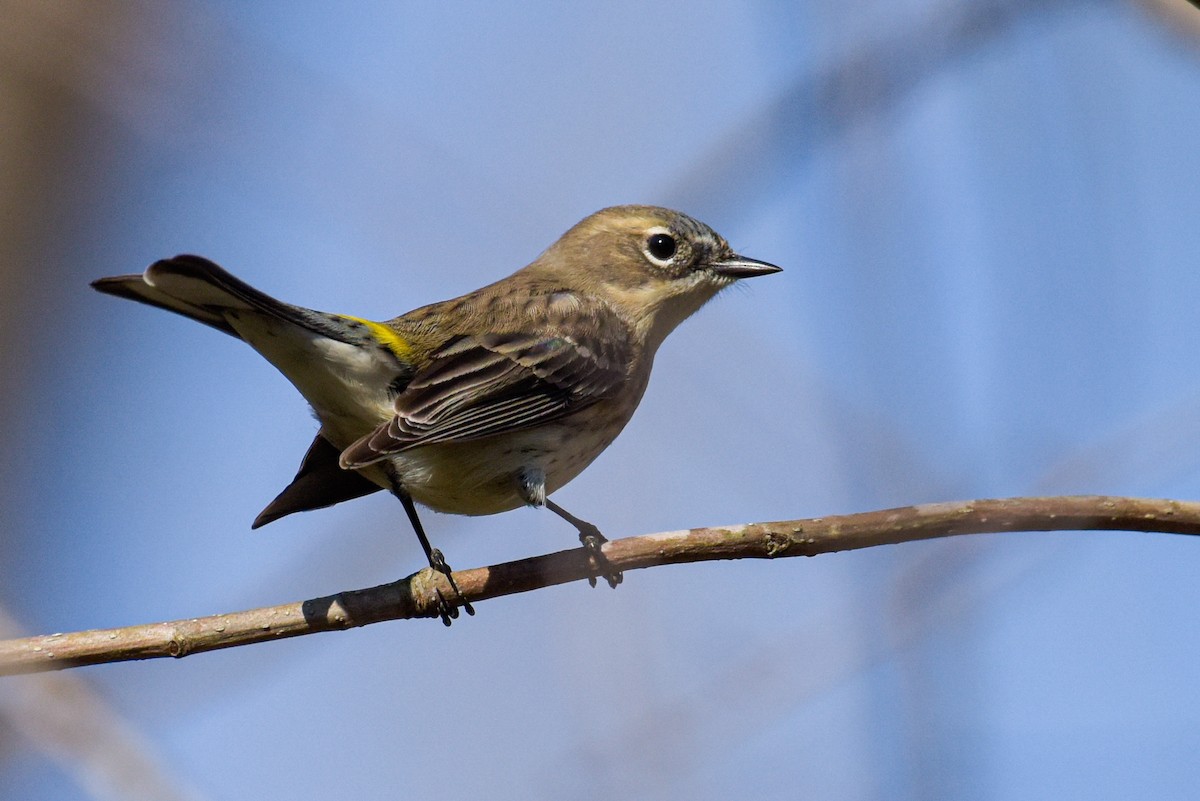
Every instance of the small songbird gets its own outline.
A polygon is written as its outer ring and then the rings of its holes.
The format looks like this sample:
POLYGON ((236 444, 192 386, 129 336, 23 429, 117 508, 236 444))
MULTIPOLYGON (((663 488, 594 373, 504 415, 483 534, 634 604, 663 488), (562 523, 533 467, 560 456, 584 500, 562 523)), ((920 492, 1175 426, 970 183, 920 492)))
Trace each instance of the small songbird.
MULTIPOLYGON (((483 516, 527 505, 544 506, 575 526, 597 573, 615 587, 621 574, 604 568, 600 547, 605 540, 595 526, 572 515, 547 497, 574 478, 606 448, 629 421, 645 392, 656 350, 671 331, 716 294, 739 279, 778 272, 777 266, 738 255, 708 226, 679 212, 651 206, 621 206, 604 209, 579 222, 529 265, 506 278, 457 298, 425 306, 383 323, 286 304, 255 289, 204 258, 185 254, 153 263, 143 274, 102 278, 92 283, 96 290, 170 310, 244 340, 282 372, 310 404, 321 426, 293 481, 256 517, 254 529, 294 512, 321 508, 384 489, 400 499, 433 568, 451 576, 441 552, 429 545, 413 501, 442 512, 483 516)), ((448 625, 460 605, 474 613, 462 596, 450 601, 439 595, 441 619, 448 625)))

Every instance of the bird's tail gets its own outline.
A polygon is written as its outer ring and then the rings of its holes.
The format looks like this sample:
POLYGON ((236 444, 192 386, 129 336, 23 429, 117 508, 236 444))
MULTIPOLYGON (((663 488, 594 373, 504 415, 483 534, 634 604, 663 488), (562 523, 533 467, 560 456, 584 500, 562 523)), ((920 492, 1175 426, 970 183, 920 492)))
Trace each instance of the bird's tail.
POLYGON ((388 325, 356 317, 316 311, 284 303, 246 284, 207 259, 195 256, 178 256, 152 264, 143 275, 105 277, 92 283, 97 290, 172 311, 242 339, 280 370, 311 404, 319 416, 334 409, 338 418, 357 420, 359 425, 339 438, 355 438, 373 429, 390 405, 390 394, 413 375, 412 347, 408 340, 388 325))
POLYGON ((140 302, 168 310, 205 324, 239 338, 245 339, 229 319, 245 312, 266 316, 305 329, 314 334, 355 345, 361 340, 356 325, 347 323, 365 321, 315 311, 282 302, 240 280, 210 260, 195 255, 181 255, 155 262, 143 274, 105 277, 91 283, 100 292, 140 302))
POLYGON ((227 320, 222 310, 238 299, 225 292, 214 305, 214 288, 222 285, 217 276, 237 280, 215 264, 199 257, 182 255, 173 259, 157 261, 142 274, 103 277, 92 282, 92 287, 103 293, 136 301, 172 311, 215 328, 235 337, 239 336, 227 320), (167 277, 166 286, 158 286, 156 277, 167 277), (188 286, 200 287, 202 291, 186 290, 188 286), (181 292, 180 282, 186 282, 181 292))
MULTIPOLYGON (((281 302, 252 287, 210 261, 196 256, 183 255, 154 263, 143 274, 102 278, 91 284, 99 291, 172 311, 242 339, 271 361, 300 391, 316 409, 336 408, 343 414, 362 416, 362 432, 352 431, 354 437, 376 425, 377 409, 387 404, 390 384, 410 369, 402 359, 404 343, 397 334, 381 324, 355 318, 319 312, 281 302)), ((315 439, 294 481, 254 520, 254 529, 293 512, 322 507, 377 491, 382 487, 355 471, 342 470, 338 463, 339 451, 328 439, 324 427, 315 439)))

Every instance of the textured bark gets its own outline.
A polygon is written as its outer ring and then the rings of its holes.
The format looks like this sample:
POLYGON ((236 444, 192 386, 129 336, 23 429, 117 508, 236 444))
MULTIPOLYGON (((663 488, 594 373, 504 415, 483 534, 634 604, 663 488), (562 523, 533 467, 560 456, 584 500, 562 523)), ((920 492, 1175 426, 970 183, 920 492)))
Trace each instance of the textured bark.
MULTIPOLYGON (((956 535, 1025 531, 1104 530, 1200 534, 1200 503, 1102 496, 1067 496, 940 503, 829 517, 699 528, 631 537, 608 542, 602 550, 613 568, 624 571, 669 564, 728 559, 805 556, 956 535)), ((185 656, 193 653, 325 631, 346 629, 395 618, 437 617, 437 595, 455 599, 446 578, 427 569, 396 582, 295 603, 193 619, 109 629, 31 637, 0 642, 0 675, 138 659, 185 656)), ((473 602, 588 578, 590 570, 584 550, 576 549, 453 573, 463 596, 473 602)))

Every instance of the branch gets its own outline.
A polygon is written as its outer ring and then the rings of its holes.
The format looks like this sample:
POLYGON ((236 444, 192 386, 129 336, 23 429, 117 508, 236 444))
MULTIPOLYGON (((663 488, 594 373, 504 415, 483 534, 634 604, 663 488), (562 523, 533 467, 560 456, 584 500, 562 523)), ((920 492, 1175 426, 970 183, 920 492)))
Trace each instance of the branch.
MULTIPOLYGON (((607 543, 602 550, 613 568, 625 571, 661 565, 728 559, 805 556, 956 535, 1013 531, 1120 530, 1200 535, 1200 503, 1104 496, 1062 496, 938 503, 830 517, 701 528, 625 538, 607 543)), ((455 599, 445 577, 426 569, 399 581, 300 602, 201 618, 0 641, 0 676, 138 659, 187 656, 194 653, 326 631, 348 629, 386 620, 436 616, 437 592, 455 599)), ((588 578, 590 571, 584 550, 576 549, 453 573, 464 598, 474 602, 588 578)))

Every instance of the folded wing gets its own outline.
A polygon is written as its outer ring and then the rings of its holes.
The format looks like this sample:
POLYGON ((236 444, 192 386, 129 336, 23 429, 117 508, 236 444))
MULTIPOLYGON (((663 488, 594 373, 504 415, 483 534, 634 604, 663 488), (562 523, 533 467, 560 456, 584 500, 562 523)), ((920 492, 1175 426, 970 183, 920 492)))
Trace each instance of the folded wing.
POLYGON ((344 467, 362 467, 397 452, 434 443, 468 441, 524 429, 558 419, 613 395, 625 379, 629 361, 624 326, 614 315, 592 315, 598 324, 586 334, 564 335, 556 332, 493 334, 458 337, 444 346, 395 399, 395 417, 342 452, 341 463, 344 467))

